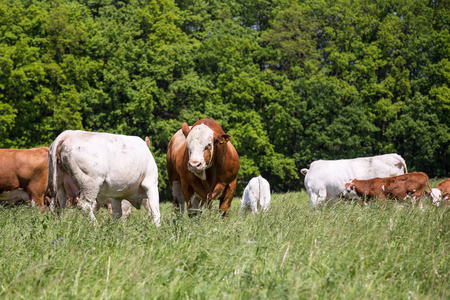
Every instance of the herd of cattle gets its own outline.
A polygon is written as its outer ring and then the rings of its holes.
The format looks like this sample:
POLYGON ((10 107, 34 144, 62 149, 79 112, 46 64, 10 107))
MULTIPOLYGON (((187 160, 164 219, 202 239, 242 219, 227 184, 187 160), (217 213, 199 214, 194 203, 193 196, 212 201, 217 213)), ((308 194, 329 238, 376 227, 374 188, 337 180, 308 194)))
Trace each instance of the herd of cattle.
MULTIPOLYGON (((78 206, 95 223, 94 211, 106 204, 115 218, 128 217, 132 206, 138 209, 143 205, 156 226, 160 226, 160 219, 157 165, 149 149, 149 140, 137 137, 104 133, 67 130, 60 134, 50 146, 25 150, 13 149, 0 149, 0 201, 11 203, 21 200, 38 205, 43 209, 48 206, 53 212, 56 204, 63 210, 67 204, 78 206)), ((225 133, 217 122, 210 119, 201 119, 189 127, 185 122, 168 143, 167 158, 167 170, 174 208, 182 212, 186 209, 192 213, 205 207, 210 208, 213 200, 219 200, 219 207, 224 213, 228 211, 236 191, 237 177, 240 164, 238 154, 230 141, 231 136, 225 133)), ((309 169, 301 169, 312 207, 341 196, 366 200, 375 198, 381 200, 392 199, 403 200, 407 199, 418 200, 422 207, 425 195, 432 197, 433 204, 450 204, 450 178, 440 182, 436 188, 431 188, 427 174, 420 172, 407 173, 407 167, 402 157, 396 154, 387 154, 378 156, 337 160, 320 160, 312 162, 309 169)), ((266 212, 270 203, 270 186, 267 180, 259 176, 251 179, 244 191, 241 203, 242 209, 249 208, 254 214, 260 209, 266 212)))

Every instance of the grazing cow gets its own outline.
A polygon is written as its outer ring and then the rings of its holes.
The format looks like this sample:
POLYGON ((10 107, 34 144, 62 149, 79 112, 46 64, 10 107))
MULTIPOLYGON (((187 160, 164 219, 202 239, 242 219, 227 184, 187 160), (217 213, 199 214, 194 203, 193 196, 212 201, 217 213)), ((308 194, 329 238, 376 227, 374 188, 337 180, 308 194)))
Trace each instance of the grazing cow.
POLYGON ((305 177, 304 183, 307 191, 310 197, 311 208, 328 200, 337 199, 345 190, 344 185, 352 179, 368 179, 376 177, 384 177, 400 175, 407 172, 405 161, 400 155, 394 154, 386 154, 378 156, 336 160, 320 160, 312 162, 309 169, 302 169, 301 172, 305 177))
POLYGON ((245 189, 241 201, 241 209, 251 208, 253 214, 256 214, 258 211, 258 205, 265 213, 268 209, 270 204, 271 195, 270 194, 270 185, 268 181, 261 176, 259 176, 251 179, 245 189))
POLYGON ((344 195, 348 194, 353 197, 361 199, 365 197, 370 199, 375 198, 384 201, 387 199, 402 200, 409 198, 414 199, 412 200, 420 199, 420 205, 423 206, 423 197, 425 194, 425 190, 428 184, 428 186, 431 191, 431 188, 427 174, 420 172, 413 172, 405 174, 391 177, 378 178, 380 177, 364 180, 353 179, 352 181, 345 184, 345 190, 344 195))
POLYGON ((160 226, 160 218, 158 184, 158 170, 154 159, 145 142, 139 137, 101 133, 69 130, 61 133, 51 145, 49 151, 49 185, 51 190, 52 208, 54 207, 55 197, 59 197, 61 208, 65 207, 67 200, 67 192, 65 188, 64 180, 68 173, 79 189, 79 197, 77 206, 83 209, 90 219, 97 223, 93 212, 97 205, 96 201, 101 205, 106 203, 110 198, 114 217, 119 219, 122 215, 122 199, 126 199, 139 210, 143 201, 148 203, 144 205, 156 226, 160 226))
POLYGON ((173 197, 174 206, 184 212, 184 203, 186 202, 188 210, 197 210, 202 206, 211 207, 211 200, 220 199, 220 210, 226 213, 229 209, 236 190, 237 176, 240 165, 238 155, 234 147, 230 142, 231 136, 225 133, 217 122, 210 119, 201 119, 190 127, 186 123, 182 124, 182 129, 176 132, 169 142, 167 156, 167 167, 169 182, 173 197))
POLYGON ((427 191, 426 194, 429 198, 431 195, 433 205, 438 206, 442 203, 448 205, 450 205, 450 178, 439 182, 436 188, 431 189, 431 192, 427 191))
POLYGON ((0 201, 6 201, 9 203, 13 203, 17 201, 24 200, 29 203, 38 205, 42 210, 45 209, 44 199, 47 190, 48 168, 48 147, 42 147, 30 149, 0 149, 0 201))

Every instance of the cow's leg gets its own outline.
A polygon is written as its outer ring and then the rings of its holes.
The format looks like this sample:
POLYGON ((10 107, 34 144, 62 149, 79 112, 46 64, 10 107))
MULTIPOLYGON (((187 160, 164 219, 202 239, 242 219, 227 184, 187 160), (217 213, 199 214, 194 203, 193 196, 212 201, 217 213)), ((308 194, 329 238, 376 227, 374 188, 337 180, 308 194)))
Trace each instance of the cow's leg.
POLYGON ((60 203, 61 210, 62 208, 63 210, 66 206, 67 200, 67 195, 65 190, 63 186, 58 186, 58 196, 60 203))
POLYGON ((34 205, 39 206, 40 209, 43 210, 45 209, 44 202, 44 196, 46 195, 32 191, 29 192, 29 197, 31 205, 34 206, 34 205))
POLYGON ((267 212, 269 207, 270 201, 270 199, 268 195, 264 195, 262 199, 261 200, 261 206, 263 211, 266 212, 267 212))
POLYGON ((151 217, 153 221, 154 224, 159 227, 160 225, 160 218, 161 218, 159 206, 159 197, 158 184, 157 179, 152 178, 144 179, 144 180, 141 185, 144 189, 146 192, 147 196, 148 206, 144 205, 148 213, 149 217, 151 217))
POLYGON ((114 199, 109 199, 111 200, 112 212, 113 219, 120 219, 122 216, 122 200, 120 199, 116 199, 112 198, 114 199))
POLYGON ((228 197, 227 199, 226 195, 220 202, 220 206, 219 207, 223 212, 223 216, 225 216, 227 215, 229 210, 231 206, 232 197, 228 197))
POLYGON ((311 209, 325 202, 326 198, 326 189, 319 189, 315 192, 312 192, 310 195, 310 201, 311 209))
POLYGON ((83 213, 86 214, 89 219, 96 225, 97 221, 94 214, 94 210, 96 207, 96 199, 98 194, 99 188, 95 188, 97 189, 85 190, 81 190, 79 200, 77 204, 78 208, 82 209, 83 213))
POLYGON ((411 195, 414 200, 414 205, 418 205, 421 210, 424 210, 424 203, 425 193, 425 189, 416 189, 418 190, 414 190, 413 194, 411 195))
POLYGON ((258 201, 257 197, 256 197, 253 195, 249 193, 252 213, 255 214, 257 214, 258 210, 258 201))
MULTIPOLYGON (((131 213, 131 203, 127 200, 122 200, 122 219, 127 220, 129 216, 131 213)), ((143 204, 145 208, 148 211, 150 209, 148 201, 148 199, 144 199, 143 204)))
POLYGON ((231 206, 231 203, 233 198, 235 194, 236 188, 237 179, 236 179, 227 187, 225 189, 221 198, 220 196, 220 204, 219 208, 223 211, 223 216, 226 216, 231 206))
POLYGON ((30 201, 32 205, 34 204, 38 206, 39 206, 42 211, 46 209, 45 208, 44 200, 47 188, 47 182, 37 181, 39 180, 35 179, 34 180, 28 183, 24 190, 28 193, 29 196, 31 201, 30 201))
POLYGON ((179 209, 181 213, 183 213, 185 208, 185 199, 181 189, 181 184, 177 181, 173 181, 171 186, 171 190, 173 198, 173 205, 174 209, 178 210, 179 209))
POLYGON ((200 204, 201 200, 196 194, 192 194, 192 195, 189 202, 187 206, 188 215, 191 217, 197 215, 200 210, 200 204))
MULTIPOLYGON (((61 210, 65 208, 67 201, 67 195, 64 184, 63 180, 64 176, 66 176, 63 170, 59 168, 58 171, 58 175, 60 176, 57 176, 56 185, 57 195, 55 195, 55 199, 59 199, 59 203, 60 207, 61 210)), ((54 206, 55 202, 54 204, 53 202, 53 208, 54 206)))

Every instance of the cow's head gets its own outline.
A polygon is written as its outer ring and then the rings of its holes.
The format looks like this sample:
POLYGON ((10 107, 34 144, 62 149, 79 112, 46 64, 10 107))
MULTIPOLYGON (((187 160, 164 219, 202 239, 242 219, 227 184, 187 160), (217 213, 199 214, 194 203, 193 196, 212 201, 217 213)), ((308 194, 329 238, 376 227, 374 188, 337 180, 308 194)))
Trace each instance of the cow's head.
POLYGON ((355 186, 354 179, 345 184, 345 188, 343 192, 342 193, 343 196, 350 198, 359 198, 359 197, 356 192, 356 188, 355 186))
POLYGON ((441 201, 444 198, 439 189, 435 188, 434 188, 430 190, 432 191, 425 191, 425 195, 432 198, 432 204, 435 206, 439 206, 441 201))
POLYGON ((186 138, 186 145, 189 157, 188 165, 188 169, 201 179, 205 181, 206 177, 205 170, 212 165, 214 155, 217 148, 226 143, 231 139, 230 135, 225 133, 221 134, 213 131, 211 128, 204 124, 200 124, 196 125, 191 128, 184 122, 182 126, 182 131, 186 138))

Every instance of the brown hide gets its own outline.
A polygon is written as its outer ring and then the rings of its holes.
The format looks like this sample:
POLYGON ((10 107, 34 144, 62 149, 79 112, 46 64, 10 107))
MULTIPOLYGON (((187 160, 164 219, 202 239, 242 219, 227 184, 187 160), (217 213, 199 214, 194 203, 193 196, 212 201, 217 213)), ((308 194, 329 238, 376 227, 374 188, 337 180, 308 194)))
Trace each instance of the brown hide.
POLYGON ((441 200, 443 205, 450 205, 450 178, 448 179, 446 179, 439 182, 436 188, 440 190, 441 192, 441 200))
POLYGON ((47 190, 48 174, 48 147, 39 147, 41 148, 23 149, 0 149, 0 193, 12 191, 18 189, 23 189, 35 203, 43 209, 45 208, 44 199, 47 190))
MULTIPOLYGON (((198 195, 206 202, 206 206, 210 207, 210 200, 216 198, 220 193, 220 209, 226 213, 229 209, 236 190, 237 176, 240 165, 239 157, 233 145, 229 141, 231 136, 224 133, 220 125, 216 122, 210 119, 203 119, 196 122, 191 128, 185 122, 181 130, 177 131, 171 139, 168 146, 167 159, 167 167, 169 182, 171 189, 175 180, 181 184, 181 190, 189 210, 190 206, 190 200, 194 193, 198 195), (185 141, 191 129, 200 124, 204 124, 213 130, 214 134, 214 149, 211 166, 206 171, 206 180, 202 180, 190 171, 188 169, 189 156, 185 141)), ((174 195, 174 207, 179 205, 174 195)), ((206 161, 210 161, 208 156, 206 161)))
POLYGON ((431 191, 431 188, 428 177, 424 172, 414 172, 401 175, 383 178, 375 178, 367 180, 358 180, 354 179, 351 183, 347 183, 344 187, 354 190, 359 197, 376 198, 380 200, 392 199, 401 200, 405 199, 407 196, 420 198, 424 195, 427 184, 431 191))
POLYGON ((444 180, 438 183, 437 187, 441 192, 442 197, 444 197, 446 195, 450 194, 450 178, 445 180, 444 180))

